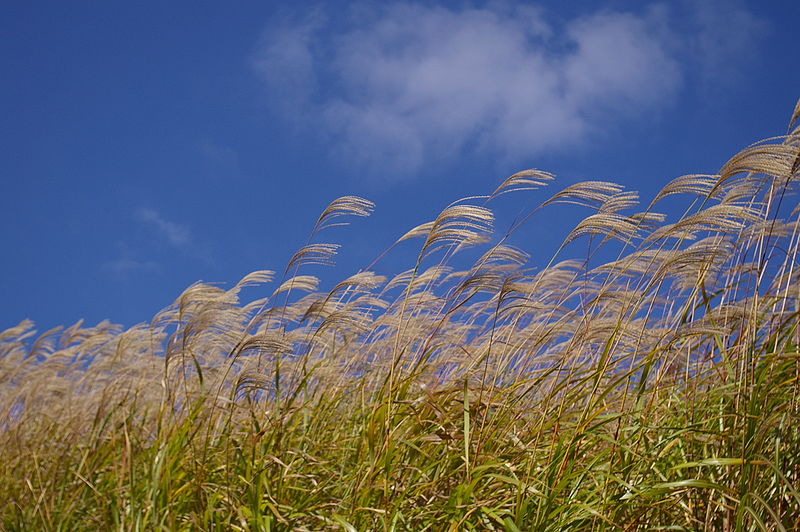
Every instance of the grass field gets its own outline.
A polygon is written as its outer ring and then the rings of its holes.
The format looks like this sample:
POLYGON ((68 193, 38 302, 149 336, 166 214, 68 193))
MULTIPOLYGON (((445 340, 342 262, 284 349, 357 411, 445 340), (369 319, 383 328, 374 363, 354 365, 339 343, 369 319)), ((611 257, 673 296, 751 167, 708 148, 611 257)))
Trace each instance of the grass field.
POLYGON ((582 182, 558 191, 550 173, 531 170, 511 176, 490 195, 455 202, 429 223, 414 228, 400 239, 418 242, 409 270, 387 279, 364 269, 324 292, 307 268, 332 262, 338 246, 324 242, 329 227, 369 215, 373 204, 356 196, 337 199, 320 216, 308 240, 282 272, 256 271, 228 290, 196 283, 148 323, 126 329, 106 323, 36 333, 28 320, 0 334, 0 525, 5 530, 795 530, 800 529, 800 290, 798 181, 800 164, 799 103, 786 135, 754 144, 732 157, 717 174, 674 178, 653 200, 639 205, 636 194, 606 182, 582 182), (545 267, 529 268, 527 252, 509 244, 517 228, 492 236, 494 199, 506 193, 526 194, 540 203, 518 220, 522 224, 542 211, 576 203, 593 209, 565 238, 565 245, 545 267), (683 206, 679 217, 658 214, 664 201, 683 206), (242 289, 269 297, 240 303, 242 289), (584 253, 568 256, 580 243, 584 253))

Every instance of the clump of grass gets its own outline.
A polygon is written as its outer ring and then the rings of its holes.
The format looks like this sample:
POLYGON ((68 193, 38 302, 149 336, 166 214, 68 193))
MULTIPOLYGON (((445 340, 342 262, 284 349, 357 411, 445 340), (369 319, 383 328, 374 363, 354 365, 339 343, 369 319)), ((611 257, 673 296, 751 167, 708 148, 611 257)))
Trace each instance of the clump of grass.
POLYGON ((758 143, 737 154, 715 175, 682 176, 668 183, 644 211, 636 212, 637 195, 609 182, 581 182, 546 197, 505 234, 492 238, 492 202, 506 193, 542 194, 554 176, 536 169, 513 175, 489 196, 454 202, 434 220, 413 229, 398 240, 420 239, 411 268, 389 279, 364 269, 322 293, 308 266, 332 263, 339 246, 317 241, 328 228, 371 213, 372 203, 357 197, 338 198, 321 214, 307 242, 291 259, 283 273, 255 271, 228 290, 196 283, 148 323, 125 329, 106 323, 35 333, 29 320, 0 334, 0 514, 5 530, 167 529, 312 530, 788 530, 800 528, 799 344, 798 213, 796 198, 800 152, 799 103, 786 136, 758 143), (509 243, 514 232, 540 210, 575 203, 591 209, 545 268, 529 269, 527 253, 509 243), (688 199, 683 215, 672 221, 657 209, 676 194, 688 199), (241 303, 242 288, 275 282, 262 299, 241 303), (574 259, 564 256, 581 239, 589 241, 588 256, 574 259), (470 252, 475 260, 457 271, 453 265, 470 252))

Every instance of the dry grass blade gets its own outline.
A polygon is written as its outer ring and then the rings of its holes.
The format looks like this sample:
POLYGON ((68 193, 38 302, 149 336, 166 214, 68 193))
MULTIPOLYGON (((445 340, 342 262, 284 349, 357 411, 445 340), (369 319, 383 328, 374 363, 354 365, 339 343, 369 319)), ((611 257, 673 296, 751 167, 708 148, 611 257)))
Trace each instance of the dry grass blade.
POLYGON ((320 281, 317 277, 309 275, 296 275, 283 282, 273 293, 273 297, 281 293, 293 290, 298 290, 306 292, 311 292, 316 291, 319 285, 320 281))
POLYGON ((696 239, 700 232, 714 232, 724 234, 734 234, 742 230, 750 223, 756 223, 762 220, 762 214, 758 209, 741 205, 727 204, 709 206, 699 212, 685 217, 674 224, 663 226, 654 231, 644 239, 644 244, 655 242, 669 238, 673 238, 680 241, 696 239))
POLYGON ((297 267, 310 264, 317 265, 333 265, 335 256, 340 245, 339 244, 319 243, 313 243, 303 247, 292 256, 286 267, 286 273, 293 267, 297 267))
POLYGON ((341 292, 350 293, 369 293, 381 287, 386 282, 386 278, 369 271, 363 271, 355 274, 335 285, 326 298, 329 299, 334 297, 341 292))
POLYGON ((277 356, 281 356, 287 353, 291 352, 291 346, 284 334, 271 332, 261 333, 249 336, 240 343, 234 352, 237 355, 250 351, 259 351, 271 353, 277 356))
POLYGON ((758 222, 762 219, 762 215, 759 209, 743 205, 725 204, 713 205, 693 215, 687 217, 675 224, 676 228, 690 228, 693 230, 708 230, 724 232, 738 231, 744 228, 746 224, 758 222))
POLYGON ((411 290, 415 290, 422 286, 434 286, 436 282, 441 280, 442 277, 451 274, 452 268, 440 265, 434 265, 422 272, 415 274, 414 270, 409 270, 399 273, 389 281, 384 288, 384 292, 388 292, 393 289, 401 286, 406 288, 413 278, 411 290))
POLYGON ((486 234, 490 232, 492 228, 494 217, 491 211, 483 207, 467 205, 456 205, 447 208, 437 217, 420 252, 420 257, 424 257, 438 249, 450 245, 467 245, 484 241, 486 234))
POLYGON ((653 282, 661 280, 669 276, 676 275, 678 279, 691 288, 697 280, 700 275, 706 275, 710 272, 717 271, 725 265, 725 260, 733 252, 733 246, 729 240, 717 237, 711 237, 696 242, 685 249, 675 251, 664 256, 662 262, 652 277, 653 282))
POLYGON ((274 389, 274 378, 259 371, 252 371, 243 371, 238 377, 235 384, 235 389, 238 394, 262 390, 274 389))
POLYGON ((417 226, 413 228, 407 232, 396 241, 400 242, 408 239, 420 237, 428 237, 431 231, 434 226, 435 222, 431 221, 432 222, 426 222, 417 226))
POLYGON ((555 176, 551 173, 535 169, 528 169, 514 174, 506 179, 503 183, 494 190, 489 199, 494 198, 506 193, 527 190, 535 190, 548 185, 551 182, 555 180, 555 176))
POLYGON ((637 192, 633 191, 623 191, 613 195, 601 204, 598 210, 599 213, 614 213, 637 206, 639 203, 639 196, 637 192))
POLYGON ((559 192, 543 203, 543 205, 548 205, 560 203, 568 203, 591 207, 598 208, 618 194, 623 191, 623 187, 615 183, 600 181, 585 181, 571 185, 559 192))
POLYGON ((636 223, 641 230, 654 230, 661 226, 666 219, 666 214, 650 211, 645 211, 643 212, 635 213, 630 216, 630 219, 636 223))
POLYGON ((740 179, 735 179, 725 182, 723 186, 715 190, 715 197, 719 196, 721 204, 738 204, 749 205, 755 207, 759 205, 758 197, 764 186, 769 184, 769 178, 765 176, 757 174, 750 174, 740 179))
POLYGON ((639 225, 637 221, 629 217, 613 213, 603 213, 601 212, 587 217, 579 223, 573 231, 565 238, 565 243, 568 243, 583 235, 591 235, 598 234, 610 238, 617 239, 625 243, 629 243, 636 236, 639 225))
POLYGON ((798 153, 793 164, 792 163, 791 174, 792 176, 796 175, 800 170, 800 150, 798 150, 798 153))
POLYGON ((257 270, 246 275, 239 281, 235 287, 237 291, 242 288, 248 287, 270 282, 273 280, 275 272, 270 270, 257 270))
POLYGON ((322 212, 316 223, 314 232, 329 227, 347 225, 347 222, 334 222, 335 219, 344 216, 349 216, 368 217, 373 211, 375 206, 373 202, 356 196, 345 196, 337 199, 330 203, 322 212))
POLYGON ((799 98, 793 111, 789 124, 788 128, 789 132, 792 132, 792 128, 799 117, 800 119, 800 98, 799 98))
POLYGON ((709 196, 714 188, 719 179, 719 175, 697 174, 691 174, 678 177, 669 182, 656 196, 652 203, 653 204, 668 196, 676 194, 692 194, 704 198, 709 196))
POLYGON ((226 297, 225 291, 219 288, 199 282, 186 289, 172 305, 177 307, 182 314, 189 314, 209 303, 217 302, 226 297))
POLYGON ((16 326, 12 327, 0 332, 0 342, 5 342, 13 339, 15 341, 20 342, 36 334, 34 322, 28 319, 25 319, 16 326))
POLYGON ((741 151, 727 162, 720 171, 720 179, 717 185, 742 172, 750 172, 772 176, 776 178, 788 179, 792 174, 792 166, 798 156, 799 147, 785 144, 769 144, 754 146, 741 151))
POLYGON ((518 248, 510 245, 502 244, 498 244, 488 251, 476 261, 476 266, 482 266, 486 264, 498 263, 506 263, 516 265, 523 265, 529 260, 530 255, 518 248))

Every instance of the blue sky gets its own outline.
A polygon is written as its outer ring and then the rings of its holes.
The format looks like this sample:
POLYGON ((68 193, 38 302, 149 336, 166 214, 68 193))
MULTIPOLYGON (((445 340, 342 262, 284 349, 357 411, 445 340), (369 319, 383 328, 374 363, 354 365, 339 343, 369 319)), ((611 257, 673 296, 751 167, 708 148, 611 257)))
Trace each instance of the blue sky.
MULTIPOLYGON (((314 272, 330 282, 365 266, 406 230, 430 219, 454 199, 489 192, 506 176, 531 166, 553 172, 559 178, 550 192, 583 179, 605 179, 626 185, 647 200, 670 179, 686 173, 714 173, 728 157, 755 140, 784 133, 800 91, 800 49, 795 38, 800 2, 731 2, 504 2, 378 3, 162 2, 26 2, 5 6, 0 21, 0 179, 0 235, 4 257, 0 264, 0 330, 31 317, 43 329, 85 318, 89 324, 105 319, 128 325, 147 320, 196 280, 231 284, 253 269, 282 270, 292 252, 304 244, 318 213, 335 197, 354 193, 378 204, 373 217, 331 230, 324 239, 343 243, 336 269, 314 272)), ((532 253, 532 265, 545 263, 574 223, 573 215, 552 209, 515 236, 517 245, 532 253)), ((386 275, 413 266, 415 242, 406 242, 376 266, 386 275)), ((495 204, 500 231, 520 209, 546 198, 543 192, 495 204)))

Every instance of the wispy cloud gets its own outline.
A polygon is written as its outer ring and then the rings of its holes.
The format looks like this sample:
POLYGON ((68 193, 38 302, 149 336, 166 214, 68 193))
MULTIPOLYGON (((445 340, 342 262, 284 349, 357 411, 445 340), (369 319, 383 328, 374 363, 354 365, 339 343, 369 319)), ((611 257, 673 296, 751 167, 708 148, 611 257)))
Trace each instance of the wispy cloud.
POLYGON ((188 257, 211 266, 214 262, 211 247, 205 242, 195 238, 187 227, 167 219, 158 210, 143 207, 133 212, 133 219, 139 225, 140 231, 133 231, 124 238, 116 242, 117 251, 116 258, 102 263, 101 267, 104 271, 122 279, 128 278, 141 274, 162 272, 169 262, 163 258, 166 252, 172 262, 176 256, 188 257))
POLYGON ((216 166, 230 170, 234 170, 238 168, 239 160, 238 153, 232 148, 207 139, 198 144, 200 151, 208 162, 216 166))
POLYGON ((142 208, 137 211, 136 215, 137 219, 154 229, 168 242, 175 247, 183 247, 187 245, 191 242, 191 235, 189 229, 174 222, 167 220, 159 214, 156 210, 149 208, 142 208))
MULTIPOLYGON (((424 165, 457 157, 467 149, 514 159, 573 146, 598 130, 610 116, 629 116, 666 105, 678 94, 686 75, 681 61, 688 51, 675 43, 666 8, 655 7, 641 14, 604 11, 591 13, 558 25, 550 24, 541 10, 495 3, 479 8, 461 10, 403 3, 355 9, 346 23, 329 21, 319 9, 302 20, 284 21, 269 27, 252 57, 252 65, 292 123, 326 133, 339 157, 383 177, 412 175, 424 165)), ((714 43, 696 43, 705 47, 710 62, 720 54, 714 43)), ((729 22, 747 25, 744 10, 729 22)))
POLYGON ((689 17, 694 29, 688 36, 688 44, 701 69, 702 81, 706 84, 716 84, 721 85, 720 80, 729 81, 740 74, 739 67, 755 56, 757 43, 767 32, 768 24, 748 10, 742 0, 706 0, 702 2, 691 2, 689 8, 689 17))

